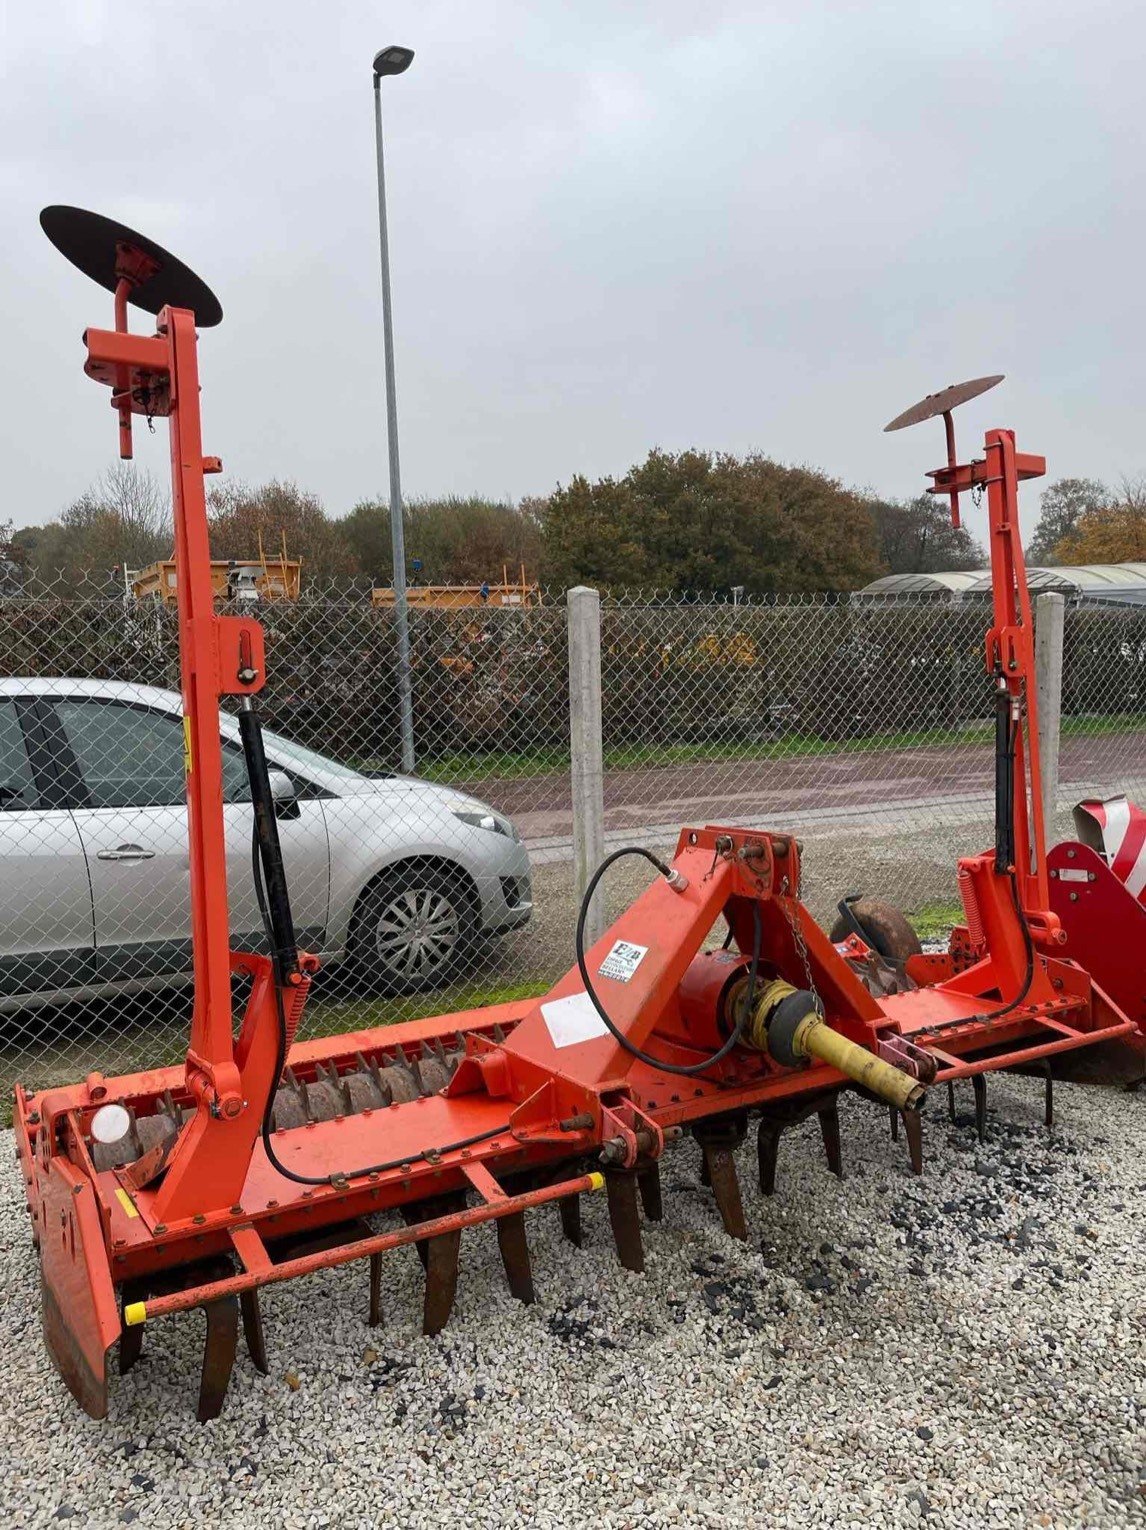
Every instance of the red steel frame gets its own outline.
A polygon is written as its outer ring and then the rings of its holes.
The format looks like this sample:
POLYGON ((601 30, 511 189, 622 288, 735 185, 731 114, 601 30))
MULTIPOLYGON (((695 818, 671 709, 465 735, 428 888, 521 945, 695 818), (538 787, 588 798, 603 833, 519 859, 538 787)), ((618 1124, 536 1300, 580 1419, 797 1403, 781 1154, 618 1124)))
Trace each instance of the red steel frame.
MULTIPOLYGON (((764 1052, 738 1048, 701 1076, 684 1078, 637 1060, 608 1033, 563 1046, 555 1040, 546 1007, 585 988, 576 965, 543 999, 291 1046, 288 1063, 300 1077, 425 1041, 460 1038, 466 1055, 441 1095, 275 1133, 275 1153, 286 1168, 327 1182, 304 1185, 277 1172, 263 1150, 259 1130, 274 1075, 279 1024, 269 960, 230 952, 221 789, 219 696, 250 694, 263 684, 263 646, 257 622, 218 616, 213 609, 203 477, 219 463, 202 455, 194 316, 168 307, 152 337, 89 329, 87 372, 115 387, 114 403, 146 396, 148 410, 169 418, 187 759, 196 1002, 185 1066, 16 1096, 17 1143, 42 1260, 46 1341, 54 1362, 83 1406, 98 1417, 106 1410, 106 1358, 123 1331, 116 1291, 132 1282, 224 1254, 240 1272, 189 1284, 146 1303, 147 1318, 223 1300, 270 1282, 460 1230, 600 1186, 580 1165, 607 1144, 621 1170, 656 1162, 668 1133, 824 1095, 848 1082, 827 1064, 784 1068, 764 1052), (89 1153, 91 1119, 98 1106, 117 1100, 145 1115, 166 1090, 193 1112, 169 1157, 142 1177, 136 1167, 98 1172, 89 1153), (285 1263, 274 1263, 268 1243, 380 1211, 428 1202, 432 1209, 406 1230, 351 1239, 285 1263), (235 965, 254 978, 239 1038, 233 1039, 230 976, 235 965), (545 1169, 549 1184, 511 1193, 500 1181, 521 1171, 545 1169), (476 1194, 477 1206, 435 1215, 443 1195, 476 1194)), ((1000 867, 991 852, 959 862, 968 920, 944 956, 916 958, 910 970, 925 987, 877 999, 866 989, 844 947, 835 947, 800 903, 799 848, 790 836, 711 826, 683 829, 672 863, 677 885, 658 877, 586 956, 595 974, 618 939, 646 952, 627 981, 596 979, 626 1041, 672 1063, 696 1063, 723 1040, 716 1009, 686 998, 708 970, 702 946, 723 914, 745 965, 758 931, 761 970, 817 993, 828 1025, 872 1052, 892 1056, 903 1039, 933 1057, 942 1080, 1010 1066, 1130 1033, 1134 1025, 1064 953, 1062 927, 1050 908, 1034 728, 1018 751, 1014 866, 1000 867)), ((990 431, 984 461, 937 470, 936 490, 987 489, 994 577, 994 621, 987 640, 988 668, 1033 723, 1033 650, 1017 515, 1017 482, 1043 471, 1043 459, 1017 454, 1010 431, 990 431)), ((308 963, 286 1008, 292 1036, 306 995, 308 963)))

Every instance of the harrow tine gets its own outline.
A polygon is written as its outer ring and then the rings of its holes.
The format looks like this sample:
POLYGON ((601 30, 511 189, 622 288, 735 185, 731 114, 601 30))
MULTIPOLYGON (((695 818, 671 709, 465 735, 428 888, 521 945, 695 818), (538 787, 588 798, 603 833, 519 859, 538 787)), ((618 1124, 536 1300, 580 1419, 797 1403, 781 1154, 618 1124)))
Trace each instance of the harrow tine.
POLYGON ((1053 1076, 1050 1059, 1043 1059, 1043 1066, 1045 1074, 1045 1090, 1044 1113, 1045 1126, 1049 1129, 1054 1126, 1054 1111, 1053 1076))
POLYGON ((898 1142, 899 1132, 899 1113, 896 1105, 889 1105, 888 1107, 891 1142, 898 1142))
POLYGON ((974 1092, 976 1128, 979 1144, 985 1143, 986 1129, 986 1077, 982 1074, 974 1074, 971 1078, 974 1092))
POLYGON ((702 1150, 700 1168, 699 1173, 700 1183, 703 1188, 710 1188, 711 1184, 708 1161, 702 1150))
POLYGON ((659 1162, 653 1161, 638 1172, 637 1182, 644 1214, 647 1220, 657 1222, 663 1220, 663 1200, 659 1162))
POLYGON ((368 1326, 377 1328, 382 1322, 381 1295, 382 1256, 379 1252, 369 1257, 369 1307, 368 1326))
POLYGON ((702 1141, 702 1148, 709 1175, 709 1180, 726 1233, 739 1241, 747 1241, 748 1236, 733 1151, 729 1145, 707 1141, 702 1141))
POLYGON ((535 1297, 529 1251, 526 1235, 524 1213, 520 1211, 498 1219, 496 1224, 500 1252, 511 1293, 517 1299, 526 1304, 533 1304, 535 1297))
POLYGON ((954 1081, 949 1079, 947 1083, 948 1111, 949 1119, 953 1124, 956 1119, 956 1109, 954 1085, 954 1081))
POLYGON ((903 1113, 903 1119, 912 1171, 915 1175, 923 1175, 922 1122, 921 1113, 917 1110, 908 1110, 903 1113))
POLYGON ((583 1247, 581 1214, 581 1195, 573 1195, 561 1199, 558 1203, 563 1234, 566 1240, 579 1248, 583 1247))
POLYGON ((636 1176, 633 1170, 608 1168, 605 1173, 609 1218, 621 1266, 636 1273, 644 1273, 644 1260, 637 1192, 636 1176))
POLYGON ((249 1355, 256 1369, 264 1375, 270 1373, 268 1363, 258 1290, 254 1289, 240 1293, 240 1306, 244 1336, 249 1355))
MULTIPOLYGON (((126 1374, 138 1360, 142 1351, 144 1329, 142 1324, 129 1327, 124 1324, 121 1331, 118 1348, 118 1368, 120 1376, 126 1374)), ((123 1309, 132 1303, 144 1300, 148 1290, 142 1281, 125 1281, 121 1289, 121 1320, 123 1309)))
POLYGON ((838 1106, 837 1100, 834 1096, 817 1112, 827 1163, 830 1171, 839 1179, 843 1179, 842 1155, 838 1106))
POLYGON ((776 1172, 780 1137, 783 1129, 781 1125, 765 1117, 760 1122, 758 1130, 757 1145, 760 1189, 765 1196, 772 1196, 775 1192, 776 1172))
POLYGON ((236 1354, 239 1316, 239 1303, 233 1295, 207 1303, 204 1308, 207 1327, 197 1411, 198 1422, 205 1422, 218 1417, 222 1409, 236 1354))
POLYGON ((460 1229, 426 1240, 426 1282, 423 1315, 423 1335, 435 1336, 445 1327, 453 1307, 457 1282, 461 1233, 460 1229))

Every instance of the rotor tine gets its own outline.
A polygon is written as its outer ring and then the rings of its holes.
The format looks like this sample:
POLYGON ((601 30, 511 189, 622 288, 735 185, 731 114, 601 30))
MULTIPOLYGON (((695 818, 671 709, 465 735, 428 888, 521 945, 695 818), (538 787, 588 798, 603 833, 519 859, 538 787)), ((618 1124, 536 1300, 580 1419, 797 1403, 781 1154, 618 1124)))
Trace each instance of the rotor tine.
POLYGON ((505 1033, 499 1023, 495 1023, 493 1027, 493 1038, 495 1042, 500 1045, 505 1041, 505 1033))
POLYGON ((891 1140, 897 1143, 899 1134, 899 1113, 896 1106, 890 1104, 888 1108, 891 1140))
POLYGON ((908 1110, 903 1113, 903 1118, 912 1172, 918 1176, 923 1174, 922 1121, 921 1113, 917 1110, 908 1110))
POLYGON ((971 1080, 974 1092, 976 1127, 979 1142, 984 1144, 986 1132, 986 1077, 982 1074, 973 1074, 971 1080))
POLYGON ((775 1193, 776 1174, 779 1142, 783 1127, 765 1117, 761 1119, 758 1130, 757 1144, 760 1188, 764 1195, 771 1196, 775 1193))
POLYGON ((637 1175, 637 1182, 644 1214, 647 1220, 657 1222, 663 1220, 663 1198, 659 1163, 655 1160, 640 1169, 637 1175))
POLYGON ((581 1200, 580 1195, 571 1195, 560 1200, 558 1204, 563 1234, 566 1240, 578 1248, 582 1247, 581 1200))
POLYGON ((702 1148, 708 1167, 710 1184, 726 1233, 739 1241, 747 1241, 747 1232, 733 1151, 727 1145, 705 1141, 702 1148))
POLYGON ((199 1422, 205 1422, 218 1417, 222 1409, 236 1354, 239 1316, 239 1303, 233 1295, 208 1302, 204 1308, 207 1327, 197 1412, 199 1422))
POLYGON ((240 1293, 240 1306, 244 1336, 249 1355, 257 1370, 263 1374, 268 1374, 269 1370, 258 1290, 253 1289, 240 1293))
POLYGON ((1045 1074, 1045 1109, 1044 1114, 1045 1124, 1048 1129, 1053 1127, 1054 1119, 1053 1074, 1050 1059, 1046 1058, 1042 1061, 1045 1074))
POLYGON ((368 1324, 372 1327, 380 1326, 382 1322, 381 1295, 382 1255, 378 1253, 370 1254, 369 1263, 369 1311, 368 1324))
POLYGON ((842 1157, 838 1105, 837 1100, 834 1096, 817 1111, 827 1162, 829 1169, 838 1179, 843 1179, 842 1157))
POLYGON ((950 1079, 947 1082, 948 1112, 950 1121, 954 1123, 956 1119, 956 1107, 954 1085, 954 1081, 950 1079))
POLYGON ((423 1333, 428 1336, 436 1335, 445 1327, 453 1307, 457 1284, 461 1231, 458 1229, 426 1240, 426 1280, 423 1319, 423 1333))
POLYGON ((710 1188, 711 1183, 710 1178, 708 1161, 702 1150, 699 1174, 700 1183, 703 1188, 710 1188))
POLYGON ((497 1219, 497 1231, 499 1248, 511 1293, 517 1299, 526 1304, 534 1303, 535 1296, 528 1245, 526 1235, 524 1212, 519 1211, 497 1219))
MULTIPOLYGON (((124 1324, 121 1329, 118 1350, 118 1368, 120 1376, 126 1374, 136 1363, 142 1351, 144 1329, 142 1324, 129 1327, 124 1324)), ((140 1280, 129 1280, 124 1282, 121 1288, 121 1313, 129 1304, 144 1300, 147 1294, 146 1285, 140 1280)))
POLYGON ((610 1221, 621 1266, 638 1274, 644 1271, 644 1259, 637 1199, 636 1175, 631 1169, 605 1169, 606 1186, 610 1221))

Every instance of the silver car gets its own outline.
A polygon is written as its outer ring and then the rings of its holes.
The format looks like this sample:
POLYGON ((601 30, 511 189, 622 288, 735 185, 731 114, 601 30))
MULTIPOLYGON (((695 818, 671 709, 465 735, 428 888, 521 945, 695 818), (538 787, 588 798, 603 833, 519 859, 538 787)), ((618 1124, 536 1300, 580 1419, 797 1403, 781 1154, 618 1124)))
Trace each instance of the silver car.
MULTIPOLYGON (((0 1012, 107 992, 156 987, 189 972, 191 956, 181 697, 174 692, 116 681, 0 678, 0 1012)), ((299 944, 330 962, 345 961, 374 987, 397 993, 436 987, 456 976, 477 941, 527 923, 532 912, 529 858, 510 821, 483 803, 454 790, 401 775, 373 778, 269 732, 264 736, 299 944)), ((262 926, 251 877, 251 808, 237 722, 225 715, 221 723, 230 923, 235 945, 260 947, 262 926)))

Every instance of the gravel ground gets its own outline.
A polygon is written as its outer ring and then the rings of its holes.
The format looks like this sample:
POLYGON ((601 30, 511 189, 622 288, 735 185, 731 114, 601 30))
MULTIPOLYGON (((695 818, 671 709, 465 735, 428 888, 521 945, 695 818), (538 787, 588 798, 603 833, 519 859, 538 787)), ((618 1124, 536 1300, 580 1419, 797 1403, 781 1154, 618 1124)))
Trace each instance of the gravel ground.
POLYGON ((555 1212, 536 1212, 530 1225, 539 1302, 525 1309, 506 1294, 490 1229, 467 1234, 457 1308, 447 1333, 430 1340, 419 1335, 420 1273, 413 1249, 389 1258, 386 1329, 365 1327, 366 1271, 355 1266, 275 1289, 264 1297, 273 1372, 262 1379, 240 1354, 224 1417, 203 1427, 192 1419, 201 1329, 195 1314, 154 1325, 137 1369, 112 1384, 111 1417, 99 1425, 77 1413, 40 1349, 36 1268, 8 1143, 0 1144, 0 1246, 6 1251, 0 1310, 0 1357, 13 1405, 0 1422, 0 1516, 6 1525, 280 1526, 745 1525, 1146 1526, 1146 1280, 1141 1229, 1146 1203, 1146 1096, 1061 1086, 1054 1132, 1041 1126, 1041 1085, 992 1079, 989 1141, 980 1148, 971 1126, 969 1086, 953 1127, 936 1095, 924 1137, 929 1171, 921 1181, 908 1174, 904 1142, 890 1144, 883 1112, 844 1101, 845 1183, 827 1174, 814 1125, 797 1129, 782 1143, 778 1195, 768 1204, 756 1191, 749 1150, 740 1156, 751 1242, 727 1240, 698 1178, 696 1148, 684 1142, 666 1159, 666 1221, 646 1231, 647 1274, 621 1271, 612 1252, 603 1196, 587 1200, 585 1250, 561 1242, 555 1212))

